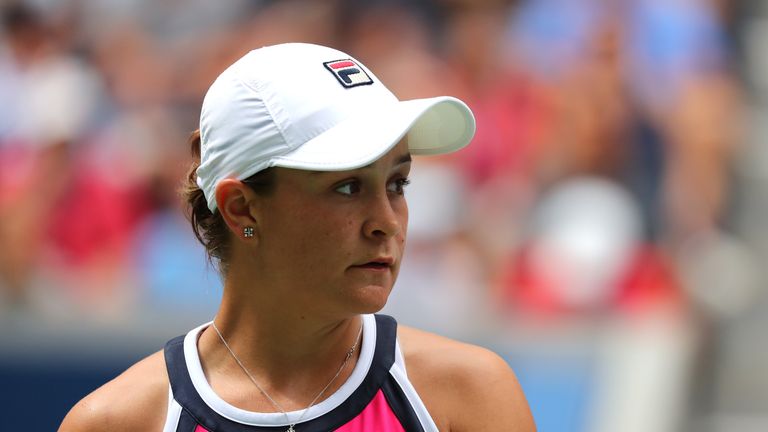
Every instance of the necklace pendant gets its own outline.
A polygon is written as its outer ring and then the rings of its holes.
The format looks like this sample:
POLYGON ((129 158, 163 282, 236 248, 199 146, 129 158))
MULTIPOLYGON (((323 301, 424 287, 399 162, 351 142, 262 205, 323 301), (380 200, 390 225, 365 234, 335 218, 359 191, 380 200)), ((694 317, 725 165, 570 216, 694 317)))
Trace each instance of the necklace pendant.
POLYGON ((290 425, 288 430, 285 432, 295 432, 295 428, 294 430, 293 425, 290 425))

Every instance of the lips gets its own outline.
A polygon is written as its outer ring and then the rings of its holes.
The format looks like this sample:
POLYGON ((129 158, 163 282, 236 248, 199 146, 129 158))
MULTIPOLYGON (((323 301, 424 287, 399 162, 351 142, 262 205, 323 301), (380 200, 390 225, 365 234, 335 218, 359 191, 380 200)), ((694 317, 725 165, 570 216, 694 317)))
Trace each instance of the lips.
POLYGON ((378 270, 383 270, 391 268, 395 262, 394 258, 390 257, 378 257, 367 262, 360 264, 355 265, 352 267, 378 270))
POLYGON ((370 262, 356 267, 368 268, 375 269, 385 269, 390 267, 389 265, 385 263, 375 262, 370 262))

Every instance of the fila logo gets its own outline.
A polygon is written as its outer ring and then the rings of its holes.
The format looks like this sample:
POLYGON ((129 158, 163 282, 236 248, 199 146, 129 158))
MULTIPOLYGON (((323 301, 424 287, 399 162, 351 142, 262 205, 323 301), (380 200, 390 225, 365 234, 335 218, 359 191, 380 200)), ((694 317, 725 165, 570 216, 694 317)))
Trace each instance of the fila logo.
POLYGON ((351 59, 345 59, 322 63, 334 76, 335 76, 342 86, 349 88, 361 85, 366 85, 373 84, 373 80, 368 75, 363 68, 351 59))

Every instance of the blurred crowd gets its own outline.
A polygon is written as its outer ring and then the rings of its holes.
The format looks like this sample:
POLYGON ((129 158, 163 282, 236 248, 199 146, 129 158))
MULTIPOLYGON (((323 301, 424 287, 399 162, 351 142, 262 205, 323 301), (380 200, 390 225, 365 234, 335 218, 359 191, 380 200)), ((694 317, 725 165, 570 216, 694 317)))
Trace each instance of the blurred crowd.
POLYGON ((718 0, 288 0, 279 1, 1 0, 0 55, 0 316, 34 316, 54 323, 75 320, 131 322, 147 311, 214 311, 220 291, 218 277, 194 239, 177 192, 191 159, 186 137, 196 128, 202 96, 219 72, 250 49, 281 42, 303 41, 338 47, 364 62, 401 100, 447 94, 464 99, 476 114, 478 131, 471 146, 451 156, 416 161, 408 195, 411 217, 406 259, 388 310, 407 323, 455 336, 491 328, 552 328, 563 323, 609 321, 616 333, 606 337, 612 374, 663 386, 642 390, 644 383, 618 379, 613 389, 600 389, 616 418, 592 419, 592 430, 637 430, 614 427, 636 417, 647 422, 641 430, 672 430, 683 407, 717 317, 742 315, 761 295, 760 256, 743 236, 734 213, 740 165, 745 157, 751 97, 738 32, 742 28, 745 2, 718 0), (620 405, 622 385, 671 412, 649 427, 641 396, 620 405), (643 352, 632 358, 642 366, 620 362, 629 340, 643 352))

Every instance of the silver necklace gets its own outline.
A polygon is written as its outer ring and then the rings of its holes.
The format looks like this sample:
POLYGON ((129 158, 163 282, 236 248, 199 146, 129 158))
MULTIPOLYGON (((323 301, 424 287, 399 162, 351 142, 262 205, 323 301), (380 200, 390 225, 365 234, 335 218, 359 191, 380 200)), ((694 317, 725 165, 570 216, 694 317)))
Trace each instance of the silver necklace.
POLYGON ((286 432, 295 432, 294 426, 302 421, 307 412, 332 384, 344 369, 355 351, 360 339, 362 332, 362 322, 354 343, 347 352, 343 361, 336 373, 320 392, 315 397, 303 411, 296 422, 291 423, 287 412, 260 386, 252 375, 236 355, 229 345, 213 320, 212 325, 222 343, 239 366, 263 395, 269 400, 272 405, 284 415, 289 426, 286 432))

